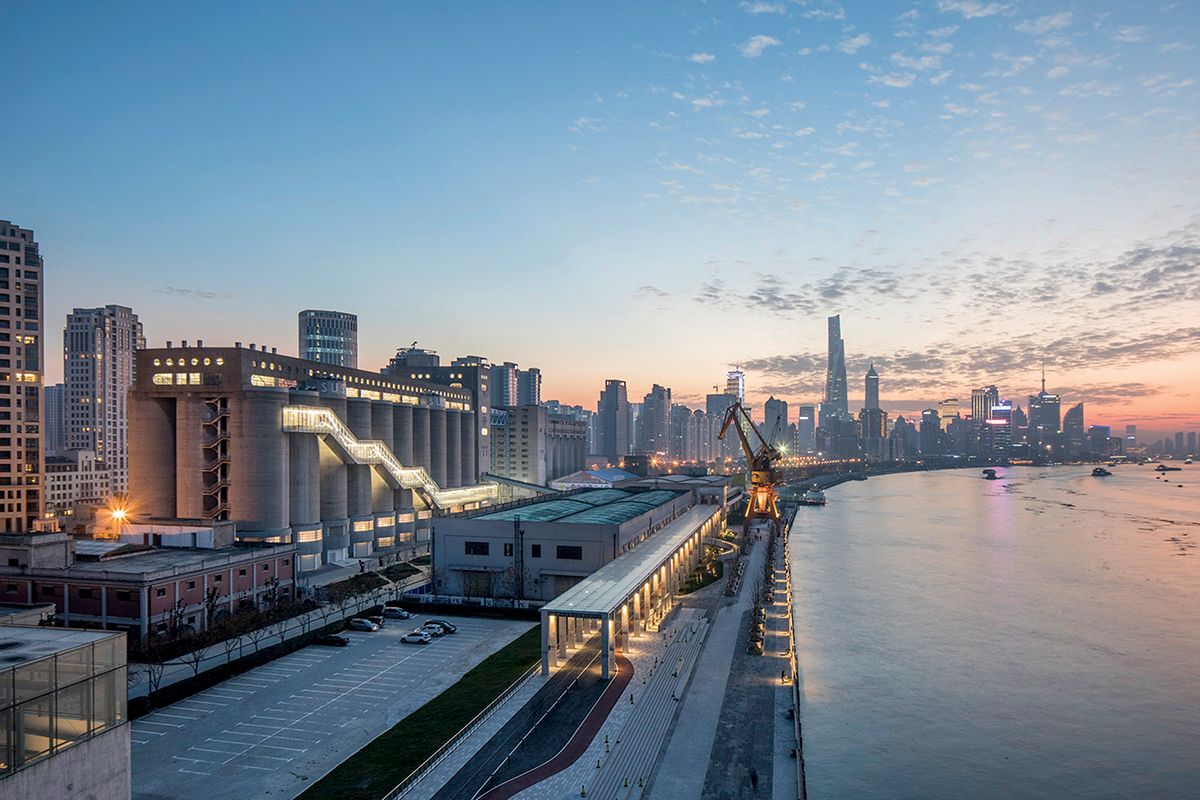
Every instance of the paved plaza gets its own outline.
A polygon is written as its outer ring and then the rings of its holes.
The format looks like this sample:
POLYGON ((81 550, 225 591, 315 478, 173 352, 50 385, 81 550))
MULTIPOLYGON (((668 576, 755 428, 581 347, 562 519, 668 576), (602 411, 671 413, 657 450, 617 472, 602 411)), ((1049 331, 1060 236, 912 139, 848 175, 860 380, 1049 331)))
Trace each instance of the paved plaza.
POLYGON ((398 640, 417 621, 392 621, 377 633, 346 632, 352 642, 345 648, 310 646, 252 670, 132 722, 133 799, 154 800, 191 796, 217 800, 276 798, 290 800, 346 758, 459 679, 465 672, 533 626, 525 621, 445 617, 459 626, 458 632, 422 645, 405 645, 398 640))

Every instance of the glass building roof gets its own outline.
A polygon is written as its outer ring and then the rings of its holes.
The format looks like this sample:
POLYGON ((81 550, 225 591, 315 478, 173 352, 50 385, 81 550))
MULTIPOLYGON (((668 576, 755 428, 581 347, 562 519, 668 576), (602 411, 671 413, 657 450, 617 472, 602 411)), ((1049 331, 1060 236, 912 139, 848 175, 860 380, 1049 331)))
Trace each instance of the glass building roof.
POLYGON ((586 491, 563 498, 551 498, 541 501, 488 513, 475 518, 483 520, 513 520, 518 518, 523 521, 536 522, 560 521, 569 523, 594 524, 619 524, 677 498, 683 492, 660 489, 640 493, 609 488, 586 491))

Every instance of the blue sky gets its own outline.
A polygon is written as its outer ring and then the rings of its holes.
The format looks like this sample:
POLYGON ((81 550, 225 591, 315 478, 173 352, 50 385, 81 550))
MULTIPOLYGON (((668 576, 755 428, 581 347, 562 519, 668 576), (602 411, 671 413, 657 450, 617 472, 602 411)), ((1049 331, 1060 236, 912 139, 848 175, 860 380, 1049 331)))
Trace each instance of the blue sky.
POLYGON ((296 310, 328 306, 359 313, 366 366, 380 366, 394 348, 415 339, 450 356, 468 352, 543 367, 548 395, 593 404, 604 377, 625 377, 635 395, 663 382, 685 399, 702 395, 734 362, 748 365, 752 398, 818 399, 825 315, 841 312, 852 373, 876 361, 887 406, 912 410, 986 380, 1016 398, 1034 389, 1043 356, 1055 383, 1096 409, 1090 417, 1170 427, 1200 418, 1200 222, 1197 5, 1184 3, 1036 3, 959 0, 885 4, 777 1, 737 3, 409 3, 3 4, 0 25, 9 33, 0 56, 11 113, 0 137, 8 162, 0 192, 0 215, 36 230, 48 262, 47 318, 59 321, 72 306, 122 302, 140 312, 150 340, 259 341, 294 350, 296 310))

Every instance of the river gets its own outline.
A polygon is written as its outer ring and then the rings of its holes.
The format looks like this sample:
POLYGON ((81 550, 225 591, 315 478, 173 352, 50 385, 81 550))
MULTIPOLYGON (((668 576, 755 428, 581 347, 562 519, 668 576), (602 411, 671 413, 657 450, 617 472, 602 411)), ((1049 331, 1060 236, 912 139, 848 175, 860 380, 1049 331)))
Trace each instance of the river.
POLYGON ((983 481, 978 470, 907 473, 848 483, 829 490, 827 507, 801 507, 790 538, 808 797, 812 800, 875 798, 1200 798, 1200 560, 1200 464, 1160 477, 1151 466, 1115 466, 1112 477, 1092 478, 1090 466, 1002 468, 999 481, 983 481))

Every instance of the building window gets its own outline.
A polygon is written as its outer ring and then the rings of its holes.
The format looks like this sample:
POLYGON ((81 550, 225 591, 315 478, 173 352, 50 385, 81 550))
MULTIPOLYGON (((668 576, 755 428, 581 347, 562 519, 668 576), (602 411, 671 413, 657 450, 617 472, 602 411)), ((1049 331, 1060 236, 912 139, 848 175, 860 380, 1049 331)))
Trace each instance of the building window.
POLYGON ((541 554, 542 546, 539 544, 531 544, 531 557, 536 558, 540 558, 541 554))
POLYGON ((464 543, 464 551, 465 555, 481 556, 485 556, 489 555, 489 542, 476 542, 468 541, 464 543))
POLYGON ((504 557, 511 557, 513 554, 513 543, 504 543, 504 557))
POLYGON ((576 546, 558 545, 556 548, 556 557, 561 560, 582 560, 583 556, 581 546, 576 546))
POLYGON ((124 591, 118 590, 116 593, 116 597, 118 601, 127 602, 131 600, 131 593, 128 591, 124 591))
POLYGON ((93 595, 93 592, 91 588, 80 588, 78 591, 78 595, 80 599, 92 599, 93 595))
POLYGON ((247 574, 247 569, 243 568, 239 570, 239 576, 244 578, 247 574))
POLYGON ((161 587, 155 590, 156 597, 166 597, 166 589, 161 587))
POLYGON ((188 582, 187 586, 188 590, 194 590, 196 587, 196 583, 193 579, 192 581, 188 581, 188 582))

